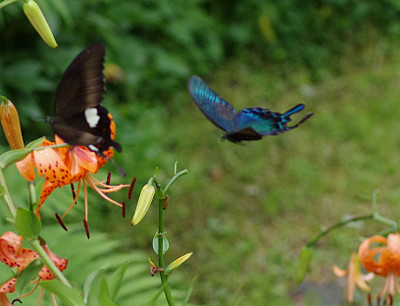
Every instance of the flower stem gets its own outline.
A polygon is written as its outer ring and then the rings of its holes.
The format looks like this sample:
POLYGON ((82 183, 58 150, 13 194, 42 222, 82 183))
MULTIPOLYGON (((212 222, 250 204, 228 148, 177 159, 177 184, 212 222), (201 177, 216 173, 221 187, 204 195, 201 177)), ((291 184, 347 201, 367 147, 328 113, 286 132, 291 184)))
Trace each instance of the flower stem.
POLYGON ((62 273, 56 266, 53 262, 49 257, 48 255, 41 246, 39 241, 40 240, 37 239, 30 241, 30 243, 34 249, 40 256, 44 263, 47 267, 60 282, 71 288, 73 287, 71 285, 62 273))
POLYGON ((0 9, 14 2, 19 1, 17 0, 4 0, 4 1, 0 3, 0 9))
POLYGON ((4 193, 3 198, 5 202, 5 203, 9 210, 11 214, 13 219, 15 220, 16 214, 16 210, 15 205, 14 205, 10 194, 8 189, 4 178, 3 173, 0 168, 0 184, 4 189, 4 193))
POLYGON ((165 190, 163 190, 165 194, 166 194, 168 190, 176 180, 180 178, 182 176, 188 174, 188 170, 186 169, 184 170, 183 170, 175 174, 172 178, 168 183, 164 189, 165 190))
POLYGON ((326 235, 335 229, 346 225, 350 223, 359 221, 371 219, 375 219, 375 214, 370 214, 368 215, 351 218, 347 220, 342 221, 330 227, 318 235, 312 240, 308 243, 307 242, 307 247, 310 247, 314 245, 318 240, 326 235))
MULTIPOLYGON (((159 223, 158 236, 159 234, 158 241, 158 251, 159 267, 163 269, 165 269, 165 267, 163 255, 163 239, 162 235, 164 235, 163 222, 163 212, 164 214, 163 205, 163 199, 159 199, 159 223)), ((166 298, 169 305, 175 305, 168 282, 168 278, 165 274, 164 271, 160 271, 160 276, 163 286, 164 293, 166 298)))

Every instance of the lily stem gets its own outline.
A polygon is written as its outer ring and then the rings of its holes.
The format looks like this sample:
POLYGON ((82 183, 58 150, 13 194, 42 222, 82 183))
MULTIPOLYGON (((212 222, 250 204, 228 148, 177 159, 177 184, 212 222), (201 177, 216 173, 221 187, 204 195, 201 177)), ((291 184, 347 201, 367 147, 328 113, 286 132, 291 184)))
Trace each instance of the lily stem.
POLYGON ((168 193, 167 192, 174 182, 182 176, 188 174, 188 170, 186 169, 183 170, 175 174, 167 184, 165 188, 164 189, 164 194, 168 193))
POLYGON ((16 216, 16 209, 14 204, 13 203, 11 196, 7 187, 6 182, 4 178, 3 173, 0 168, 0 185, 3 187, 4 191, 3 198, 5 202, 5 203, 9 210, 11 214, 13 219, 15 220, 16 216))
POLYGON ((342 221, 328 228, 324 231, 322 232, 318 235, 312 240, 307 244, 307 247, 311 247, 312 246, 320 239, 335 229, 346 225, 350 223, 364 220, 373 219, 374 219, 375 214, 370 214, 368 215, 351 218, 347 220, 342 221))
MULTIPOLYGON (((165 269, 165 265, 163 255, 163 237, 164 233, 163 224, 163 212, 164 214, 163 205, 163 199, 159 199, 159 219, 158 240, 158 251, 159 267, 163 269, 165 269)), ((175 305, 168 282, 168 278, 165 274, 164 271, 160 271, 160 276, 163 286, 164 293, 166 298, 169 305, 175 305)))
POLYGON ((73 287, 71 285, 62 273, 56 266, 53 262, 49 257, 48 255, 41 246, 39 240, 37 239, 33 239, 35 240, 30 241, 30 243, 35 250, 48 268, 58 280, 67 286, 71 288, 73 287))

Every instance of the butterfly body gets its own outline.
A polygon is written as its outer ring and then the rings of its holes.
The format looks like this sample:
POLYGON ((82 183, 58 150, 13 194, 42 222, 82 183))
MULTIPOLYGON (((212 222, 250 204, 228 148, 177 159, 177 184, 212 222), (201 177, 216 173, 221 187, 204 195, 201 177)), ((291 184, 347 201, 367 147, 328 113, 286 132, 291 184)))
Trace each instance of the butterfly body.
POLYGON ((290 116, 304 109, 304 104, 299 104, 283 114, 277 112, 273 112, 268 109, 257 107, 246 108, 237 113, 232 105, 218 96, 202 79, 196 76, 192 76, 189 80, 188 85, 188 89, 195 103, 207 118, 227 133, 222 138, 227 139, 232 142, 258 140, 267 135, 278 135, 296 127, 312 116, 312 113, 307 114, 300 122, 293 126, 286 126, 291 120, 290 116))
POLYGON ((46 121, 51 124, 53 131, 66 142, 71 145, 80 145, 87 146, 100 155, 111 146, 120 152, 121 148, 120 144, 112 140, 111 129, 112 118, 106 108, 101 105, 105 91, 105 85, 103 73, 103 68, 105 53, 105 47, 101 44, 96 44, 82 51, 72 62, 64 73, 60 82, 57 88, 55 101, 54 116, 46 118, 46 121))

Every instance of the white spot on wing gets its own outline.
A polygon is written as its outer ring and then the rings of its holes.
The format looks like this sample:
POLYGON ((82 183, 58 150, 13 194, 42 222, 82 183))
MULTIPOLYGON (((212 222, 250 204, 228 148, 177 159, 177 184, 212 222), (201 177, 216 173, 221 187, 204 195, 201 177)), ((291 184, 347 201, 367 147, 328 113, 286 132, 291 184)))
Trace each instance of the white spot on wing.
POLYGON ((88 148, 93 151, 96 152, 100 151, 98 149, 98 148, 93 145, 89 144, 91 145, 88 145, 88 148))
POLYGON ((91 128, 95 128, 97 125, 100 119, 98 112, 96 108, 87 108, 85 111, 85 116, 86 120, 90 127, 91 128))

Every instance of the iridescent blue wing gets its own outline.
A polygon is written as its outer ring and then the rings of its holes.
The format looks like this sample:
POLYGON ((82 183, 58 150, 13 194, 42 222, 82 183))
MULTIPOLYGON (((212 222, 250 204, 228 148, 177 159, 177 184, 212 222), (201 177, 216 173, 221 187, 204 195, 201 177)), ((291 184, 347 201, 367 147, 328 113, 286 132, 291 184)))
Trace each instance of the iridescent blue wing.
POLYGON ((287 123, 291 121, 290 116, 304 109, 304 104, 299 104, 283 114, 258 107, 244 109, 237 114, 234 119, 234 130, 226 135, 225 138, 234 142, 237 142, 243 140, 257 140, 267 135, 277 135, 297 127, 314 114, 312 113, 307 114, 300 122, 293 126, 287 126, 287 123))
POLYGON ((236 112, 232 105, 218 96, 200 77, 196 76, 191 76, 188 81, 188 90, 197 106, 209 120, 213 122, 217 126, 228 133, 232 132, 234 127, 233 120, 236 114, 236 112))

